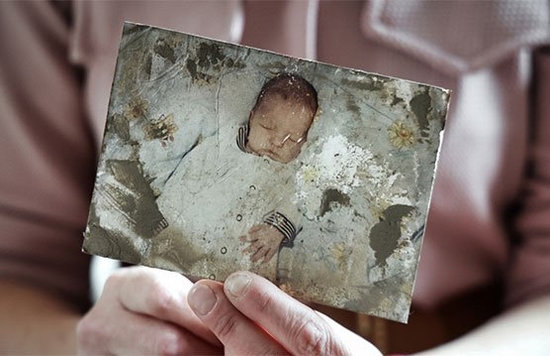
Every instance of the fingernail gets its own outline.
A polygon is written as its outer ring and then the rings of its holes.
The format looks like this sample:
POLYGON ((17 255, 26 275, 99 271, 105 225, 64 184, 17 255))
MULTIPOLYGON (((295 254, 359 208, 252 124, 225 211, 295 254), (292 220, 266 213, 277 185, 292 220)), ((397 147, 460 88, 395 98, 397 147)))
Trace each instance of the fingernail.
POLYGON ((235 297, 239 297, 243 295, 248 287, 251 281, 250 276, 246 272, 237 273, 233 274, 226 279, 225 284, 226 289, 231 295, 235 297))
POLYGON ((195 285, 191 291, 188 297, 188 302, 194 311, 202 315, 208 314, 213 308, 217 302, 217 298, 215 294, 211 288, 207 286, 203 285, 195 285))

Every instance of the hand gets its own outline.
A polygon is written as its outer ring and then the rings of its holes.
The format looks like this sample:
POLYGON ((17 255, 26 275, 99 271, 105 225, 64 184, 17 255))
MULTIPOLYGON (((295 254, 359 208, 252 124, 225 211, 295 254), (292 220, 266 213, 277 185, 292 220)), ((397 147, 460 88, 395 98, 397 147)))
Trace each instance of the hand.
POLYGON ((80 354, 201 354, 223 354, 221 344, 194 314, 187 303, 187 295, 193 283, 177 273, 141 267, 133 267, 119 270, 109 278, 99 300, 80 322, 77 328, 78 345, 80 354))
POLYGON ((263 263, 269 262, 278 251, 281 243, 284 237, 282 233, 276 228, 267 224, 259 224, 250 228, 248 232, 248 236, 241 236, 240 239, 243 242, 248 242, 251 244, 242 251, 245 253, 250 253, 250 258, 252 262, 257 262, 263 259, 263 263))
POLYGON ((309 355, 382 355, 379 351, 371 344, 324 315, 316 312, 289 296, 265 279, 249 272, 238 272, 229 276, 223 284, 214 281, 204 280, 197 282, 188 295, 189 304, 199 318, 217 337, 223 343, 226 354, 286 354, 309 355))

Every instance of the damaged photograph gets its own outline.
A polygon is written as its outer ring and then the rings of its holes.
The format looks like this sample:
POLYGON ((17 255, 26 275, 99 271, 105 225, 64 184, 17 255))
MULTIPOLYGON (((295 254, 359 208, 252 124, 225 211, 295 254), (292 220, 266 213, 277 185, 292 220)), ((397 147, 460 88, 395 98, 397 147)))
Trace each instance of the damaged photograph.
POLYGON ((179 272, 193 278, 208 278, 221 281, 237 270, 247 270, 263 275, 291 295, 309 301, 404 322, 408 316, 437 159, 450 93, 446 89, 231 44, 148 26, 126 23, 121 41, 101 153, 85 236, 83 250, 87 253, 179 272))

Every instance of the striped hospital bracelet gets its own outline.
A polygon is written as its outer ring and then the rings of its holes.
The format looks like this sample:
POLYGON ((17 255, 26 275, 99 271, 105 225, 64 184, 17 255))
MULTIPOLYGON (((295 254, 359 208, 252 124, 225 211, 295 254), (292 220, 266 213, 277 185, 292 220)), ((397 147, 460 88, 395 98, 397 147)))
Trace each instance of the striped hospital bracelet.
POLYGON ((282 233, 284 237, 281 243, 281 246, 286 247, 293 247, 293 243, 295 238, 299 231, 297 231, 293 223, 287 218, 283 214, 276 211, 273 211, 265 215, 263 222, 264 223, 274 227, 282 233))

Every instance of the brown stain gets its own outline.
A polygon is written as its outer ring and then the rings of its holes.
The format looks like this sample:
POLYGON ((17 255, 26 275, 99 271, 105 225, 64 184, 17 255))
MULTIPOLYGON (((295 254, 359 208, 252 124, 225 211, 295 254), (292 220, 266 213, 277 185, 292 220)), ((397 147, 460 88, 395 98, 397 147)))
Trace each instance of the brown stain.
POLYGON ((336 189, 331 189, 324 190, 322 198, 319 215, 322 216, 333 209, 335 203, 342 206, 350 206, 350 197, 336 189))
POLYGON ((347 97, 346 102, 346 106, 347 110, 354 114, 356 116, 360 117, 361 113, 361 109, 359 105, 357 103, 354 97, 350 95, 350 96, 347 97))
POLYGON ((428 116, 432 108, 431 103, 431 99, 427 89, 415 95, 409 102, 412 111, 416 117, 420 132, 423 137, 428 137, 429 135, 427 131, 429 127, 429 123, 428 116))
POLYGON ((141 254, 135 247, 128 237, 121 234, 115 231, 110 231, 101 227, 94 207, 92 207, 87 227, 87 233, 84 240, 83 247, 83 252, 87 253, 115 259, 130 263, 137 264, 141 262, 142 258, 141 254))
POLYGON ((193 59, 189 58, 187 60, 186 58, 185 66, 190 75, 193 79, 197 79, 197 65, 195 61, 193 59))
POLYGON ((374 283, 370 285, 356 286, 359 296, 358 298, 350 300, 345 303, 345 309, 363 313, 375 313, 379 311, 383 302, 396 291, 401 290, 401 286, 406 282, 401 275, 397 275, 374 283))
POLYGON ((161 38, 156 41, 153 47, 153 51, 160 56, 165 59, 171 62, 172 64, 175 63, 176 59, 174 48, 165 40, 161 38))
POLYGON ((187 271, 191 270, 194 264, 206 258, 208 256, 195 247, 190 241, 189 237, 186 237, 183 232, 170 226, 158 235, 155 239, 151 240, 151 246, 149 256, 146 263, 153 266, 161 266, 176 270, 187 271))
POLYGON ((126 143, 130 141, 130 129, 128 121, 123 115, 117 114, 113 114, 115 115, 110 116, 107 122, 109 126, 107 131, 116 134, 122 141, 126 143))
POLYGON ((107 193, 115 199, 115 205, 113 208, 118 209, 128 216, 128 222, 135 232, 140 236, 144 238, 153 238, 168 225, 162 214, 160 212, 156 203, 156 196, 145 178, 140 163, 135 161, 115 160, 106 161, 107 170, 113 175, 116 180, 128 188, 133 193, 129 193, 112 186, 108 186, 103 189, 111 190, 107 193))
POLYGON ((145 138, 150 141, 155 140, 159 140, 162 142, 173 141, 173 137, 174 133, 178 131, 179 127, 176 125, 175 120, 173 114, 171 114, 166 116, 162 114, 159 119, 150 122, 144 126, 143 130, 145 134, 145 138))
POLYGON ((196 56, 198 60, 198 65, 204 68, 208 68, 211 66, 215 66, 220 64, 226 57, 222 52, 219 45, 215 43, 211 43, 201 42, 197 49, 196 56))
POLYGON ((234 58, 224 53, 222 46, 213 42, 199 42, 194 51, 191 51, 185 61, 185 68, 193 80, 194 81, 203 81, 207 83, 215 81, 217 73, 221 73, 225 67, 225 69, 242 69, 246 67, 246 64, 242 60, 234 58))
POLYGON ((378 265, 385 265, 388 257, 391 256, 398 245, 398 241, 401 237, 401 219, 414 210, 412 206, 398 204, 390 206, 383 212, 381 220, 372 227, 369 236, 369 244, 374 251, 376 260, 378 265))

